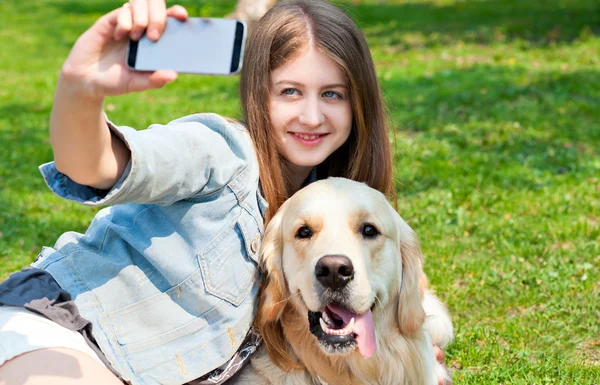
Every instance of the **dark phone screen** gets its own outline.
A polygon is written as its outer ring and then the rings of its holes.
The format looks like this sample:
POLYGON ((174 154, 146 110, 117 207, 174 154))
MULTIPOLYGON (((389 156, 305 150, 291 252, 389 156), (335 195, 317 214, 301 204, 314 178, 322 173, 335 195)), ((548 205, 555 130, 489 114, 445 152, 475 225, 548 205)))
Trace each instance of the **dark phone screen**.
POLYGON ((135 64, 137 55, 138 43, 140 42, 136 41, 130 40, 129 44, 129 48, 127 60, 127 63, 130 68, 135 68, 135 64))
POLYGON ((236 25, 235 37, 233 53, 230 72, 232 73, 237 72, 243 59, 241 57, 241 53, 243 40, 244 30, 244 25, 238 21, 236 25))

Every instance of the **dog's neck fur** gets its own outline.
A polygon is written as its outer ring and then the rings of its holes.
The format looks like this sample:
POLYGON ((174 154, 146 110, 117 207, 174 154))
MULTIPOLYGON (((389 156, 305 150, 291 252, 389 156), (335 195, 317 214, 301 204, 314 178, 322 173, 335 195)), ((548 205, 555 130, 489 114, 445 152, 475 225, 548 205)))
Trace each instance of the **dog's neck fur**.
MULTIPOLYGON (((416 336, 408 338, 399 333, 392 314, 386 314, 385 309, 380 309, 380 318, 389 322, 380 322, 376 332, 378 339, 377 353, 372 357, 366 360, 356 351, 348 355, 342 356, 331 356, 324 353, 317 344, 314 337, 309 331, 307 315, 296 310, 293 305, 288 304, 289 309, 284 312, 280 321, 291 352, 305 368, 304 372, 312 377, 315 384, 326 385, 360 385, 367 384, 390 385, 399 385, 399 379, 404 379, 403 384, 423 384, 427 376, 423 371, 425 359, 419 347, 425 337, 421 330, 416 336), (392 328, 397 328, 393 333, 389 332, 392 328)), ((300 373, 296 371, 289 374, 300 373)))

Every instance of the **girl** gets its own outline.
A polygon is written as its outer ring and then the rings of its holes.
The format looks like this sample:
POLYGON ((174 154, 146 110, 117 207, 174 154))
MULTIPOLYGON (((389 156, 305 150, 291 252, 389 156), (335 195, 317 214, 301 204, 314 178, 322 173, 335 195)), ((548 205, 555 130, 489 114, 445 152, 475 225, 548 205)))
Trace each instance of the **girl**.
POLYGON ((219 383, 232 376, 253 350, 257 339, 250 332, 258 286, 256 258, 263 228, 285 199, 307 183, 329 176, 342 176, 364 182, 388 195, 392 188, 391 153, 380 91, 368 47, 356 25, 342 11, 322 1, 302 1, 277 6, 261 19, 248 41, 240 85, 244 124, 213 114, 197 114, 139 131, 109 122, 103 112, 104 98, 163 86, 176 78, 174 71, 132 72, 124 65, 127 40, 140 38, 145 29, 150 39, 159 40, 168 15, 185 21, 187 13, 181 6, 167 8, 162 0, 134 0, 102 17, 78 39, 64 64, 58 81, 50 123, 54 161, 39 167, 49 187, 61 197, 91 206, 111 205, 98 213, 85 234, 64 233, 52 248, 44 248, 31 267, 13 275, 0 286, 0 382, 27 384, 150 384, 219 383))

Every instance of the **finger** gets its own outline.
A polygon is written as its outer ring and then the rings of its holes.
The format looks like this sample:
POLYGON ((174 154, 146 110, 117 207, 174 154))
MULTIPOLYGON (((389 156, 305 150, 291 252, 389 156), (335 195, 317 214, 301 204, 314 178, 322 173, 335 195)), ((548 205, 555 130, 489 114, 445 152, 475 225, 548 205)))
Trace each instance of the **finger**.
POLYGON ((149 78, 150 83, 155 87, 161 87, 168 83, 172 82, 176 79, 178 75, 176 71, 170 70, 159 70, 151 74, 149 78))
POLYGON ((131 0, 129 1, 132 12, 133 23, 131 31, 130 36, 133 40, 139 40, 148 26, 148 5, 147 0, 131 0))
POLYGON ((175 71, 167 70, 159 70, 152 72, 138 72, 134 73, 132 78, 129 83, 127 92, 136 92, 151 89, 163 87, 164 85, 173 81, 177 78, 177 74, 175 71))
POLYGON ((188 13, 187 11, 183 6, 179 5, 175 5, 167 9, 167 16, 176 18, 177 19, 181 21, 185 21, 188 17, 188 13))
POLYGON ((125 36, 130 34, 132 27, 132 15, 129 3, 125 3, 119 10, 117 18, 117 23, 114 32, 114 40, 120 40, 125 36))
POLYGON ((157 40, 162 34, 164 30, 167 15, 166 6, 164 0, 150 0, 148 7, 148 25, 146 35, 152 40, 157 40))
POLYGON ((123 9, 120 7, 104 15, 97 20, 94 24, 86 33, 88 33, 92 30, 107 41, 113 39, 115 35, 115 30, 118 24, 118 20, 123 9))

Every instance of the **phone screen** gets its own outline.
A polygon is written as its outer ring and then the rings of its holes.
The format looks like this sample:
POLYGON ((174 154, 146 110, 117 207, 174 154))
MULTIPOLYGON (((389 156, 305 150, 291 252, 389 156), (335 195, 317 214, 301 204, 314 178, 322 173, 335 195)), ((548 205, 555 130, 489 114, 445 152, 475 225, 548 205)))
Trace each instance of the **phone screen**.
POLYGON ((156 43, 144 36, 138 41, 130 41, 127 63, 130 68, 140 71, 153 71, 161 69, 168 69, 183 73, 227 75, 237 73, 241 69, 246 32, 245 26, 241 21, 230 19, 202 18, 189 18, 184 23, 173 18, 168 18, 163 35, 156 43))

